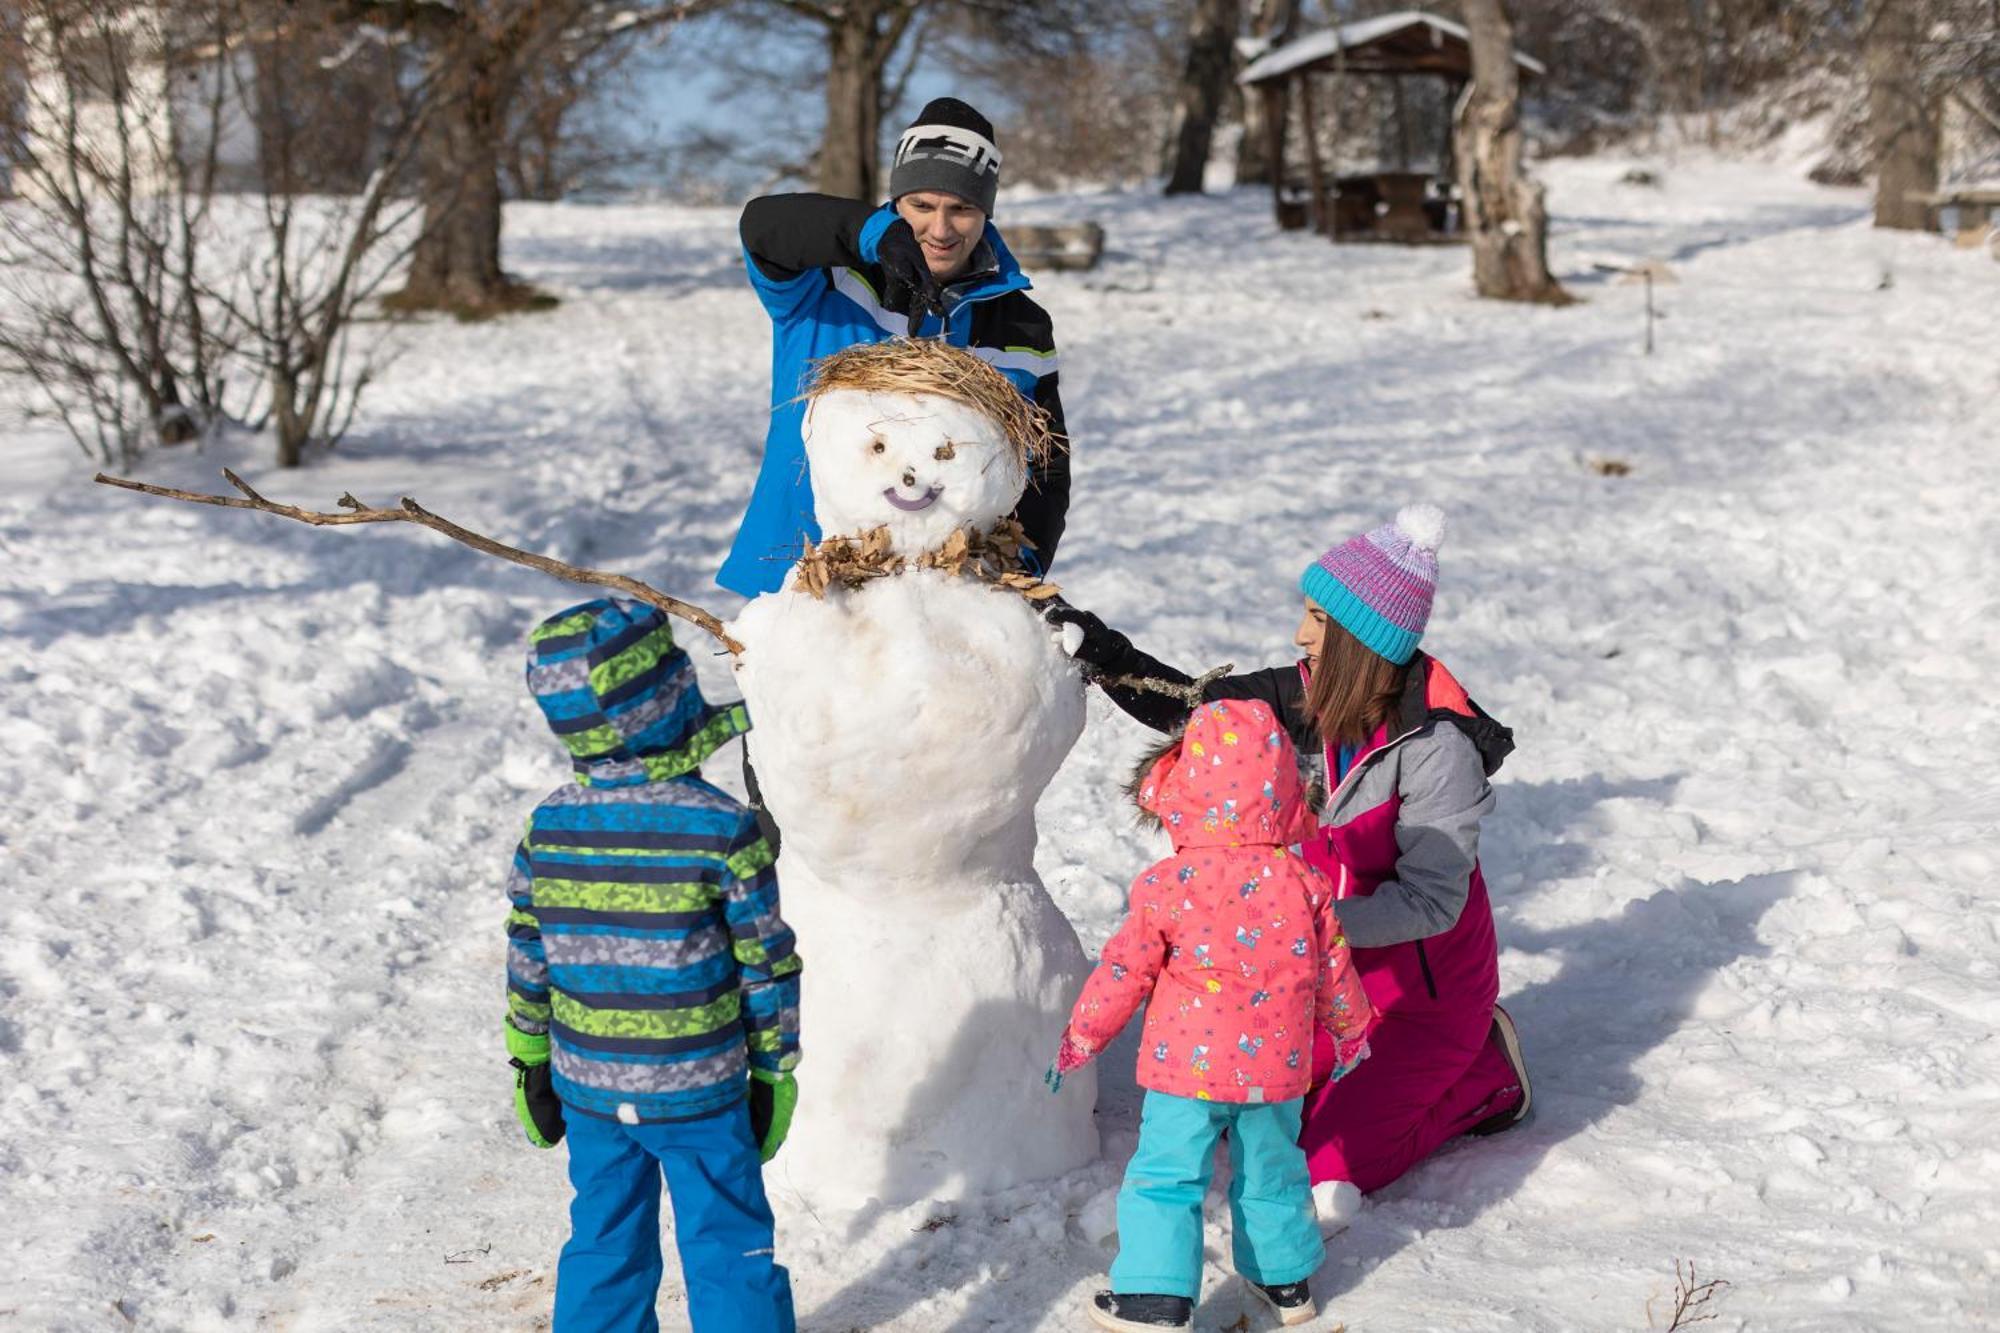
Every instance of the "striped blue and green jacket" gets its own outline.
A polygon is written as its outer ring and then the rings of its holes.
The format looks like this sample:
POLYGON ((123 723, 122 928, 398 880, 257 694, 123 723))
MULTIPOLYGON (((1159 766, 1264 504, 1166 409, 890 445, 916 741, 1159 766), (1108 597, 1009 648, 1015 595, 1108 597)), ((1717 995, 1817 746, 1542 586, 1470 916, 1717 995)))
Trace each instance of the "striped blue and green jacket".
POLYGON ((799 956, 781 913, 772 856, 749 810, 699 777, 698 763, 749 726, 741 704, 712 708, 702 701, 689 659, 674 646, 664 616, 639 604, 606 599, 565 611, 534 631, 529 658, 529 686, 572 756, 577 782, 547 797, 532 814, 509 874, 508 1019, 521 1034, 549 1034, 555 1090, 569 1109, 631 1123, 684 1119, 713 1113, 743 1099, 747 1067, 784 1071, 798 1063, 799 956))

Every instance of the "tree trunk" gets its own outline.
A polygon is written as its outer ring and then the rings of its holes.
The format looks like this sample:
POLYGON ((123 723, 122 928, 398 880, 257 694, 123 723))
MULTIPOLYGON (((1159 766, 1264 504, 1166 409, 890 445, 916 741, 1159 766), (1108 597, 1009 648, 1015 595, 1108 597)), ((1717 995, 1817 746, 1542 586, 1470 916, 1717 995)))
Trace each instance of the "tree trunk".
MULTIPOLYGON (((1283 142, 1285 99, 1268 97, 1254 91, 1241 97, 1244 134, 1237 162, 1235 180, 1238 185, 1272 183, 1277 166, 1272 162, 1273 145, 1283 142), (1278 124, 1270 124, 1274 110, 1278 124)), ((1287 41, 1294 35, 1298 14, 1297 0, 1255 0, 1250 19, 1251 36, 1269 39, 1272 47, 1287 41)))
POLYGON ((284 367, 272 367, 268 377, 273 424, 277 437, 277 461, 280 467, 291 468, 301 466, 304 460, 304 451, 311 424, 300 419, 296 410, 297 384, 295 379, 284 367))
POLYGON ((1501 0, 1463 0, 1462 12, 1470 34, 1473 78, 1455 125, 1464 227, 1473 252, 1475 289, 1481 297, 1562 304, 1571 299, 1548 273, 1546 254, 1546 218, 1542 186, 1528 179, 1522 167, 1518 71, 1513 56, 1513 27, 1501 0))
POLYGON ((493 312, 517 302, 520 291, 506 279, 500 264, 501 210, 500 153, 507 131, 508 94, 513 82, 502 53, 487 48, 461 56, 460 71, 433 113, 419 152, 419 188, 423 202, 421 233, 413 249, 406 285, 388 300, 397 309, 443 309, 469 313, 493 312))
POLYGON ((1939 182, 1939 126, 1937 112, 1923 84, 1920 65, 1921 25, 1918 0, 1870 0, 1864 59, 1869 83, 1869 131, 1877 175, 1873 223, 1878 228, 1929 230, 1933 223, 1933 207, 1909 200, 1909 192, 1934 192, 1939 182))
POLYGON ((877 196, 883 68, 887 52, 882 52, 881 12, 874 4, 858 3, 843 9, 829 26, 829 62, 826 86, 826 123, 817 166, 817 186, 822 193, 873 202, 877 196))
POLYGON ((1234 42, 1241 20, 1241 0, 1198 0, 1189 34, 1188 54, 1181 80, 1170 140, 1170 158, 1166 194, 1200 193, 1216 127, 1235 67, 1234 42))

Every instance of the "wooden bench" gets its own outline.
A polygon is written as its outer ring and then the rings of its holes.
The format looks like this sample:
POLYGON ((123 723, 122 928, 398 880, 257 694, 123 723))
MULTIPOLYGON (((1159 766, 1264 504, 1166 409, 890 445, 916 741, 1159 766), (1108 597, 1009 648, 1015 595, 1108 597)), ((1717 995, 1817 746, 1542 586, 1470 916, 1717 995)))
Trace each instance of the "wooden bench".
MULTIPOLYGON (((1948 188, 1935 191, 1909 191, 1906 195, 1907 200, 1933 210, 1952 209, 1956 215, 1953 233, 1959 245, 1969 248, 1991 243, 1989 234, 1994 225, 1996 212, 2000 212, 2000 185, 1948 188)), ((2000 250, 1995 250, 1996 257, 2000 257, 2000 250)))
POLYGON ((1006 230, 1007 245, 1025 270, 1085 270, 1095 267, 1102 253, 1105 239, 1104 227, 1094 221, 1068 225, 1032 225, 1010 226, 1006 230))

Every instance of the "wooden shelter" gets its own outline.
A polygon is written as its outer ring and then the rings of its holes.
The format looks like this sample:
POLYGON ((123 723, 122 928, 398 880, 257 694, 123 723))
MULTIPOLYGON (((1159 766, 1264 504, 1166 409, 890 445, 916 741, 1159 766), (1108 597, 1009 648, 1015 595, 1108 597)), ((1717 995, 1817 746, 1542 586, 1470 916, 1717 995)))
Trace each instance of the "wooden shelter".
MULTIPOLYGON (((1455 230, 1456 182, 1451 127, 1446 124, 1434 166, 1420 169, 1409 157, 1410 133, 1400 81, 1415 77, 1443 79, 1450 104, 1456 106, 1472 76, 1469 32, 1461 24, 1420 10, 1405 10, 1309 32, 1255 56, 1238 81, 1265 101, 1276 218, 1282 228, 1311 227, 1336 239, 1370 239, 1418 243, 1447 236, 1455 230), (1341 82, 1349 75, 1392 78, 1401 160, 1386 169, 1381 163, 1344 173, 1337 162, 1322 162, 1319 136, 1323 115, 1315 84, 1330 77, 1336 146, 1341 82), (1304 180, 1289 175, 1287 148, 1295 102, 1304 142, 1304 180)), ((1517 50, 1514 55, 1524 81, 1545 73, 1545 66, 1517 50)))

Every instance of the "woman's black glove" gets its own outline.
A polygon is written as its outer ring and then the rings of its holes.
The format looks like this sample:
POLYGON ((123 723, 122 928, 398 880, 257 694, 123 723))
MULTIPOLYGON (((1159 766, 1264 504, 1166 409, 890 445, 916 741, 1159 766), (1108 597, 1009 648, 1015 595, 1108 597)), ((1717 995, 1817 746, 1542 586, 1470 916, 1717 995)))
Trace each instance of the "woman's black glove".
POLYGON ((916 336, 926 312, 944 313, 944 291, 931 271, 921 245, 908 221, 898 218, 885 229, 876 244, 877 259, 887 276, 889 290, 884 293, 885 304, 896 305, 895 291, 899 288, 904 292, 908 310, 910 336, 916 336))
MULTIPOLYGON (((1069 652, 1074 659, 1100 671, 1108 671, 1129 649, 1129 642, 1124 635, 1110 628, 1095 614, 1073 606, 1057 595, 1040 603, 1040 611, 1046 621, 1059 629, 1072 626, 1081 632, 1081 638, 1069 652)), ((1077 636, 1065 635, 1066 641, 1077 636)))

